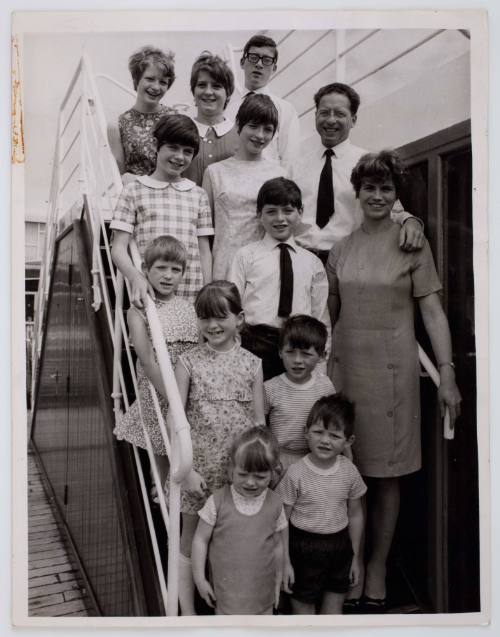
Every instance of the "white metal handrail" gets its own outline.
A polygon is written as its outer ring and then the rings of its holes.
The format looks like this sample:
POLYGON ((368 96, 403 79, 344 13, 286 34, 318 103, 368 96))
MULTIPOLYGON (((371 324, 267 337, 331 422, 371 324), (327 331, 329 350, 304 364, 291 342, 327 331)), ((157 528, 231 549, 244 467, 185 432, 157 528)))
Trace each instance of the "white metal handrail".
MULTIPOLYGON (((89 91, 89 84, 92 85, 92 75, 88 72, 82 80, 83 92, 94 96, 82 101, 87 106, 98 104, 96 110, 85 110, 81 119, 82 139, 91 144, 91 140, 101 140, 101 144, 96 146, 91 150, 82 142, 82 151, 81 163, 84 176, 81 180, 84 193, 104 193, 106 197, 110 192, 119 193, 121 186, 120 176, 113 160, 109 161, 109 149, 106 142, 104 117, 99 118, 99 110, 98 95, 96 91, 89 91), (98 178, 106 173, 102 170, 102 150, 108 158, 111 184, 107 183, 105 187, 97 187, 98 178), (94 170, 96 160, 100 165, 101 170, 94 170)), ((113 282, 116 282, 104 225, 102 206, 99 210, 99 202, 109 209, 110 201, 99 201, 99 197, 88 196, 87 201, 93 238, 93 263, 99 262, 100 285, 104 296, 108 326, 112 328, 112 314, 102 261, 100 257, 99 242, 94 239, 102 234, 105 242, 107 259, 113 282)), ((134 454, 154 555, 164 606, 167 607, 168 599, 160 552, 156 538, 150 507, 148 495, 145 489, 145 481, 138 453, 134 446, 134 454)), ((148 454, 158 490, 162 491, 155 465, 155 459, 147 432, 144 430, 148 454)), ((138 395, 137 382, 127 337, 125 339, 128 360, 136 394, 138 395)), ((123 372, 120 365, 118 373, 125 406, 128 410, 129 402, 126 393, 123 372)), ((161 509, 166 529, 169 531, 168 516, 165 503, 163 498, 161 509)), ((115 308, 115 314, 123 324, 123 334, 127 335, 121 308, 115 308)), ((80 68, 83 73, 86 69, 85 60, 81 62, 80 68)), ((115 417, 119 416, 121 410, 115 410, 115 417)))
MULTIPOLYGON (((110 217, 122 185, 117 166, 110 150, 106 132, 107 124, 88 58, 84 55, 78 65, 59 111, 57 136, 45 242, 45 249, 40 282, 33 353, 33 383, 35 380, 41 345, 56 236, 62 219, 77 208, 81 213, 82 205, 86 205, 93 240, 92 251, 92 283, 95 311, 104 303, 105 316, 115 346, 113 378, 113 393, 115 417, 123 413, 121 405, 127 410, 130 404, 127 394, 121 362, 121 351, 124 346, 136 397, 139 393, 123 311, 123 278, 119 272, 115 273, 104 220, 110 217), (100 245, 101 237, 104 243, 104 252, 116 298, 114 313, 111 304, 100 245)), ((169 537, 168 586, 166 585, 144 477, 138 453, 134 445, 134 453, 163 601, 168 615, 176 615, 178 602, 178 561, 180 518, 180 482, 191 468, 192 456, 190 433, 157 316, 156 308, 151 300, 147 309, 154 345, 175 424, 170 440, 157 402, 157 411, 171 465, 170 515, 167 508, 149 436, 143 424, 143 429, 155 484, 158 492, 163 520, 169 537)), ((140 260, 136 253, 135 257, 136 267, 140 260)))
MULTIPOLYGON (((169 410, 172 414, 175 425, 175 431, 178 435, 179 448, 184 451, 177 459, 173 459, 174 463, 178 460, 180 464, 172 464, 172 475, 177 482, 181 482, 190 471, 192 463, 192 456, 191 439, 189 434, 190 428, 184 410, 173 372, 158 316, 154 303, 148 296, 148 302, 145 309, 152 337, 153 345, 159 361, 161 360, 164 364, 160 366, 161 375, 167 394, 169 410)), ((130 248, 132 259, 136 268, 140 271, 141 259, 135 242, 131 241, 130 248)))
MULTIPOLYGON (((420 345, 418 345, 419 361, 434 383, 437 388, 440 384, 440 377, 439 372, 420 345)), ((446 406, 443 422, 443 437, 448 440, 454 439, 454 428, 451 427, 451 422, 449 408, 446 406)))
MULTIPOLYGON (((189 424, 186 419, 156 310, 150 298, 146 312, 159 365, 175 427, 171 443, 156 399, 155 405, 162 435, 171 464, 169 497, 170 503, 170 515, 167 514, 163 491, 148 435, 143 422, 143 429, 150 457, 154 480, 159 498, 162 513, 170 540, 168 568, 168 594, 166 602, 166 615, 176 615, 178 606, 178 556, 180 549, 180 483, 190 470, 192 465, 192 451, 189 424)), ((126 332, 122 309, 123 293, 118 297, 115 309, 118 319, 114 329, 115 346, 121 351, 120 331, 126 337, 126 332)), ((132 258, 136 267, 141 270, 141 260, 134 241, 131 241, 130 246, 132 258)), ((115 182, 118 190, 122 187, 117 172, 116 163, 112 160, 115 182)), ((104 117, 102 107, 100 122, 102 134, 107 143, 104 117)), ((96 108, 100 106, 97 90, 95 90, 96 108)), ((113 395, 116 401, 117 387, 114 384, 113 395)), ((152 395, 156 398, 155 389, 150 385, 152 395)), ((136 396, 138 397, 138 387, 135 379, 136 396)), ((89 74, 91 82, 94 76, 89 74)), ((128 338, 124 338, 128 347, 128 338)), ((115 352, 115 364, 118 357, 115 352)), ((120 383, 123 392, 125 387, 120 383)), ((128 351, 128 357, 130 363, 130 355, 128 351)))

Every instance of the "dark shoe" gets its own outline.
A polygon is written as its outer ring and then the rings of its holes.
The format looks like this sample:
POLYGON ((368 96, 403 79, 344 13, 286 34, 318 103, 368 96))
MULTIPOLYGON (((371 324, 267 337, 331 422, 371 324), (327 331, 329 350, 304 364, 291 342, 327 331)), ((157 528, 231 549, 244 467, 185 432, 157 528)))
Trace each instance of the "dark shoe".
POLYGON ((342 611, 344 615, 353 615, 361 613, 361 598, 352 598, 350 599, 346 599, 344 602, 342 611))
POLYGON ((372 598, 364 595, 361 600, 362 614, 385 614, 387 609, 386 606, 386 598, 372 598))

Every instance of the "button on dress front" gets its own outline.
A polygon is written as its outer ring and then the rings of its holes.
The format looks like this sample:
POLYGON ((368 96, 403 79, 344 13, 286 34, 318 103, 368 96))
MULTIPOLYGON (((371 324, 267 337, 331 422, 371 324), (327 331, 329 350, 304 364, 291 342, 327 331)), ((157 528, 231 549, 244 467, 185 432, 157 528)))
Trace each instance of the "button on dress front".
POLYGON ((362 475, 372 477, 394 477, 414 472, 421 467, 419 367, 418 352, 414 329, 414 298, 426 296, 441 289, 428 242, 419 252, 404 252, 399 247, 399 224, 392 225, 370 235, 361 227, 331 249, 327 265, 330 293, 339 295, 341 307, 333 338, 333 384, 355 403, 355 442, 353 446, 354 460, 362 475))

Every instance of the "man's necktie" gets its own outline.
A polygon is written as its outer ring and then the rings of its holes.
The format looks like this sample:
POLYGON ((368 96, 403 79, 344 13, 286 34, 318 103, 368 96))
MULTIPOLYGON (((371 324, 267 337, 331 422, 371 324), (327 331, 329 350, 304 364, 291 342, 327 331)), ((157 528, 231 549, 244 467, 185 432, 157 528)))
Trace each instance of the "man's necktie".
POLYGON ((334 195, 332 173, 332 167, 331 158, 335 153, 331 148, 327 148, 324 153, 325 157, 325 161, 321 173, 319 183, 317 201, 317 206, 316 223, 319 228, 323 228, 328 222, 331 217, 334 213, 334 195))
POLYGON ((280 249, 280 293, 278 311, 278 316, 285 318, 290 315, 292 308, 293 294, 294 278, 291 257, 289 253, 291 246, 285 243, 279 243, 277 247, 280 249))

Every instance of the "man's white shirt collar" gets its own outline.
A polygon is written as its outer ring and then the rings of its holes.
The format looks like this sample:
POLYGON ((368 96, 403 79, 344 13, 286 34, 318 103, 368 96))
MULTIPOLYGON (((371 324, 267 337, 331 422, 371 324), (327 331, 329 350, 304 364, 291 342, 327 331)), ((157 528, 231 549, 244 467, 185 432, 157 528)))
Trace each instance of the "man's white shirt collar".
POLYGON ((244 87, 243 95, 245 96, 251 93, 268 95, 272 95, 267 85, 264 86, 256 89, 248 89, 244 87))
MULTIPOLYGON (((342 142, 332 147, 336 157, 341 158, 347 154, 352 147, 352 145, 349 139, 347 139, 342 142)), ((318 136, 318 141, 317 148, 318 156, 322 158, 327 147, 324 146, 319 135, 318 136)))

